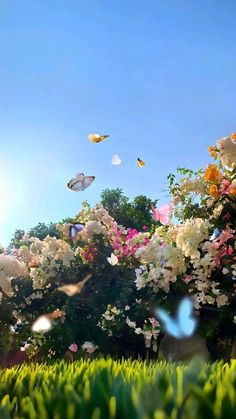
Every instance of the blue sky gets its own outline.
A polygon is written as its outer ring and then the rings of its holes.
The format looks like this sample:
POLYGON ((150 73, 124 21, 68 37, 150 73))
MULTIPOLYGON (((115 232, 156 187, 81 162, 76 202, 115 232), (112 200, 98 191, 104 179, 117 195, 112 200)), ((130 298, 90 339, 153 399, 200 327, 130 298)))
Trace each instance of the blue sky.
POLYGON ((67 216, 74 216, 79 210, 83 199, 95 204, 104 188, 121 187, 130 198, 140 193, 166 201, 166 194, 159 191, 166 188, 166 176, 178 166, 199 168, 209 161, 207 147, 219 137, 236 131, 236 2, 227 0, 177 0, 129 0, 125 1, 97 0, 24 1, 0 0, 0 222, 0 243, 6 245, 16 228, 28 229, 40 222, 58 221, 67 216), (95 175, 96 179, 92 186, 82 193, 74 193, 66 187, 67 182, 80 170, 88 175, 95 175), (87 137, 90 132, 110 133, 110 139, 96 145, 89 142, 87 137), (117 167, 110 165, 111 155, 118 151, 124 163, 117 167), (140 170, 136 164, 137 157, 144 159, 147 166, 140 170))

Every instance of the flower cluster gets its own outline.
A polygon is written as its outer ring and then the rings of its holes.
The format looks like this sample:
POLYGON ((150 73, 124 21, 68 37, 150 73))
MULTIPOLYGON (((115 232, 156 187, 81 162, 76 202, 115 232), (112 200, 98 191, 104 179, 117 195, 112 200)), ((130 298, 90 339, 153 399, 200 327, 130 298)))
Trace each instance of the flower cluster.
POLYGON ((18 257, 26 263, 28 264, 30 271, 30 277, 31 277, 34 289, 41 289, 49 283, 51 279, 56 278, 56 277, 61 266, 70 267, 71 263, 75 257, 74 252, 66 241, 47 236, 43 241, 36 238, 30 238, 31 243, 29 247, 23 245, 18 252, 18 257))
POLYGON ((142 329, 141 327, 137 327, 136 322, 132 321, 127 316, 126 321, 127 325, 132 329, 134 329, 134 332, 138 335, 142 334, 144 337, 145 346, 147 349, 152 348, 153 352, 157 352, 158 347, 157 343, 157 339, 160 333, 160 325, 158 321, 154 318, 148 318, 148 321, 144 319, 144 323, 142 329))
MULTIPOLYGON (((14 257, 2 253, 1 255, 0 253, 0 287, 5 294, 9 297, 13 297, 13 290, 11 284, 11 280, 12 278, 28 276, 28 272, 27 268, 25 264, 19 261, 14 257)), ((2 297, 2 293, 0 291, 0 302, 2 297)))

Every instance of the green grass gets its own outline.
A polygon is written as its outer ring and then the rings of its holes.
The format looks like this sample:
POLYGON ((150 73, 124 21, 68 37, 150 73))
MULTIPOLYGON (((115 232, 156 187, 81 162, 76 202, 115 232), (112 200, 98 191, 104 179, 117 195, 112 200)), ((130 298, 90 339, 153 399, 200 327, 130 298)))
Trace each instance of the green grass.
POLYGON ((168 363, 133 361, 129 360, 119 361, 101 359, 97 360, 81 360, 68 365, 62 361, 50 365, 42 364, 31 364, 0 370, 0 419, 83 419, 87 418, 96 419, 168 419, 199 419, 204 418, 208 419, 221 418, 230 419, 236 418, 236 360, 232 360, 230 364, 220 362, 212 364, 203 364, 197 360, 188 365, 180 365, 168 363))

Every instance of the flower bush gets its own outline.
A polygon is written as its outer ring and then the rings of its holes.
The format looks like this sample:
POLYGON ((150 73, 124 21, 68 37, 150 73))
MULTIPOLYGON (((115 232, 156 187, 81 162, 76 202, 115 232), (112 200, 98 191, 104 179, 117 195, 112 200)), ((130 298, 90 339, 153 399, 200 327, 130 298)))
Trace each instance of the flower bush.
POLYGON ((209 152, 215 161, 199 171, 182 168, 177 169, 177 173, 168 176, 174 215, 178 223, 163 226, 154 222, 148 230, 144 225, 141 231, 119 225, 100 203, 92 209, 86 201, 72 222, 84 223, 84 229, 71 239, 70 234, 71 223, 58 223, 57 229, 62 238, 48 236, 42 240, 25 234, 18 248, 12 249, 10 254, 0 253, 0 284, 1 290, 0 343, 3 348, 16 347, 27 352, 32 359, 38 354, 45 358, 61 357, 66 353, 77 358, 86 352, 88 356, 110 353, 115 356, 145 356, 147 350, 155 356, 162 333, 161 327, 154 315, 154 309, 161 305, 171 312, 175 311, 180 299, 188 294, 194 302, 195 312, 199 319, 198 331, 212 348, 223 339, 232 343, 235 334, 236 302, 236 249, 235 245, 236 211, 236 134, 218 140, 216 146, 209 146, 209 152), (32 323, 41 315, 48 315, 53 327, 44 333, 32 332, 32 323), (65 285, 80 283, 89 272, 91 277, 76 295, 70 296, 57 289, 65 285), (114 264, 109 259, 113 253, 114 264))

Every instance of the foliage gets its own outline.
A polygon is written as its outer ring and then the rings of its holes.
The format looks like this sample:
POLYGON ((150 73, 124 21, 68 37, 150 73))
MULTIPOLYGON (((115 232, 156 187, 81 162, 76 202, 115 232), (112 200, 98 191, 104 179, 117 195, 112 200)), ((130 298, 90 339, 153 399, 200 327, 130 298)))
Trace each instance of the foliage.
MULTIPOLYGON (((92 208, 86 201, 74 219, 67 219, 55 226, 60 238, 47 236, 43 238, 29 237, 20 239, 18 248, 9 255, 0 254, 0 293, 1 303, 0 324, 1 328, 0 341, 1 346, 26 349, 31 358, 38 353, 44 360, 53 357, 63 357, 70 347, 75 348, 77 357, 85 353, 86 349, 113 356, 156 357, 162 332, 161 326, 155 316, 156 307, 162 307, 174 315, 182 297, 187 295, 192 298, 195 314, 198 318, 198 333, 204 338, 214 357, 219 356, 214 350, 220 343, 232 345, 235 334, 236 310, 236 234, 236 152, 228 152, 223 138, 224 149, 214 149, 216 164, 209 164, 205 170, 194 171, 190 169, 179 168, 176 175, 169 175, 170 187, 175 214, 180 224, 160 225, 153 221, 150 212, 150 199, 141 195, 130 202, 120 189, 104 191, 102 201, 118 219, 113 218, 101 203, 92 208), (55 317, 50 331, 34 334, 30 327, 37 317, 44 314, 55 317), (92 276, 78 294, 69 296, 57 288, 80 283, 88 273, 92 276), (70 233, 71 222, 84 222, 84 228, 73 238, 70 233), (120 224, 122 215, 124 224, 129 221, 129 227, 120 224), (231 168, 224 165, 225 158, 231 168), (142 228, 144 221, 148 230, 142 228)), ((227 138, 227 144, 234 150, 236 143, 227 138)), ((43 229, 39 229, 34 234, 39 234, 43 229)))
POLYGON ((64 362, 57 362, 50 365, 42 364, 27 365, 0 371, 0 413, 2 419, 36 419, 63 418, 72 419, 76 418, 125 419, 166 419, 170 418, 195 419, 202 419, 208 417, 212 419, 226 419, 235 417, 236 401, 236 359, 229 364, 217 363, 211 365, 207 364, 201 364, 197 359, 187 366, 172 364, 126 360, 120 361, 100 359, 96 360, 87 359, 78 361, 68 365, 64 362))
POLYGON ((152 201, 151 199, 143 195, 137 196, 130 202, 128 197, 125 196, 121 188, 117 188, 115 189, 105 189, 101 194, 101 203, 108 212, 117 222, 125 227, 130 227, 142 232, 143 226, 146 226, 148 230, 153 224, 153 219, 150 210, 150 204, 156 205, 157 200, 152 201))

